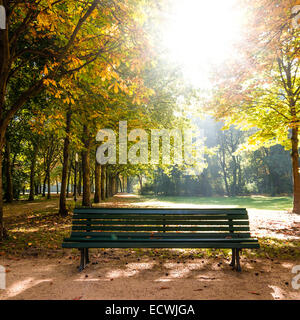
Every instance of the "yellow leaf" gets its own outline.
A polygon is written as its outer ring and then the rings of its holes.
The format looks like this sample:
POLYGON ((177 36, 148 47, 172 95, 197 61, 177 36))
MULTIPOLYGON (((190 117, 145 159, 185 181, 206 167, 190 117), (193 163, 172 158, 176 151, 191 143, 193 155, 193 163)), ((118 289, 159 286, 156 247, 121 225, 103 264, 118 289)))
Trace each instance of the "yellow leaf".
POLYGON ((119 84, 115 83, 114 88, 114 92, 117 93, 118 93, 118 85, 119 84))

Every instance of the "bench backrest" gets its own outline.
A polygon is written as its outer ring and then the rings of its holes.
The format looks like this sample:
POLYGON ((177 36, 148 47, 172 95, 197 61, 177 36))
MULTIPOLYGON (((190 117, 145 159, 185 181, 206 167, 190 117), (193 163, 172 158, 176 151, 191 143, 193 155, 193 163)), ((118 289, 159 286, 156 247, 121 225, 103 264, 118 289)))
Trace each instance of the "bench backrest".
POLYGON ((246 238, 250 237, 249 221, 247 210, 238 208, 223 209, 186 209, 154 208, 76 208, 74 211, 71 237, 91 236, 92 237, 110 237, 115 234, 119 239, 123 235, 135 237, 151 236, 156 237, 161 237, 195 238, 202 238, 217 237, 222 238, 226 237, 233 238, 246 238))

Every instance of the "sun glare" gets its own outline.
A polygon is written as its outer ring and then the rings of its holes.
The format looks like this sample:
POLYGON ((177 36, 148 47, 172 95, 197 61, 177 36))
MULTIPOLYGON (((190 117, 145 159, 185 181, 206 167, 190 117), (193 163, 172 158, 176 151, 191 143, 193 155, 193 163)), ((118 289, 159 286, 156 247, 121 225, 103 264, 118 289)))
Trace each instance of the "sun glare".
POLYGON ((202 88, 209 88, 209 72, 212 65, 216 66, 220 64, 233 54, 233 49, 234 45, 240 38, 242 19, 242 13, 236 0, 217 0, 213 1, 201 0, 174 0, 174 5, 172 11, 167 18, 167 22, 163 36, 164 45, 169 52, 170 60, 180 64, 186 78, 195 86, 202 88))

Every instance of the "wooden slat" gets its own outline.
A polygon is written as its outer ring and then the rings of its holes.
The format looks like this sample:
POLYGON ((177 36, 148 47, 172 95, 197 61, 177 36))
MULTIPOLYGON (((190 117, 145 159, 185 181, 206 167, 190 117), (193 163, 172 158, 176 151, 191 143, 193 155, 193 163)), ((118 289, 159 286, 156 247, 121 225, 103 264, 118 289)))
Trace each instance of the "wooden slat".
POLYGON ((131 241, 133 242, 115 241, 109 241, 105 242, 78 242, 76 243, 72 242, 68 243, 69 242, 65 242, 61 245, 65 248, 155 248, 153 249, 160 248, 260 248, 258 243, 247 242, 243 243, 239 243, 201 242, 200 241, 174 242, 169 241, 167 242, 156 242, 152 241, 148 242, 137 242, 131 241))
POLYGON ((115 219, 138 220, 162 220, 166 219, 171 220, 230 220, 228 219, 235 220, 247 220, 249 219, 247 214, 231 215, 229 216, 224 214, 220 215, 182 215, 164 215, 160 214, 144 215, 141 214, 137 215, 131 214, 125 215, 96 214, 74 214, 73 217, 74 220, 79 219, 106 219, 111 220, 115 219))
POLYGON ((188 232, 175 233, 171 232, 165 232, 153 233, 146 232, 148 233, 142 232, 113 232, 115 233, 107 232, 78 232, 74 231, 71 233, 71 237, 80 237, 87 236, 96 237, 110 237, 115 236, 120 238, 125 237, 123 238, 133 237, 131 238, 142 237, 148 237, 152 236, 162 238, 160 237, 167 238, 197 238, 201 237, 208 238, 208 237, 215 238, 223 238, 227 237, 238 238, 250 238, 250 233, 248 232, 225 233, 217 232, 206 233, 200 232, 202 233, 196 232, 192 233, 188 232))
POLYGON ((197 214, 203 214, 207 215, 212 214, 247 214, 247 210, 244 208, 214 208, 210 209, 202 208, 182 208, 178 209, 164 208, 78 208, 74 209, 74 215, 79 213, 84 214, 98 214, 96 213, 102 214, 104 213, 113 215, 116 214, 145 214, 143 215, 152 214, 188 214, 192 215, 197 214))
POLYGON ((82 221, 82 220, 77 221, 77 220, 73 221, 74 226, 75 225, 249 225, 249 221, 187 221, 175 220, 171 221, 167 220, 149 220, 139 221, 133 220, 129 221, 125 220, 117 220, 112 221, 108 220, 97 220, 93 219, 91 220, 86 220, 82 221))
POLYGON ((253 242, 257 242, 257 239, 253 238, 245 238, 241 239, 235 238, 231 239, 209 238, 208 239, 204 238, 195 239, 191 238, 181 239, 171 239, 149 238, 134 238, 136 239, 127 238, 117 239, 119 238, 113 239, 108 237, 99 239, 100 238, 92 238, 76 237, 73 237, 69 238, 65 238, 64 241, 69 242, 100 242, 113 241, 117 241, 121 240, 125 242, 152 242, 150 241, 159 242, 195 242, 193 241, 200 242, 221 242, 230 243, 253 242))
POLYGON ((249 231, 249 227, 232 227, 228 228, 224 227, 171 227, 143 226, 137 227, 127 226, 119 226, 121 227, 115 226, 74 226, 73 225, 72 230, 85 230, 89 231, 93 230, 114 231, 229 231, 249 231))

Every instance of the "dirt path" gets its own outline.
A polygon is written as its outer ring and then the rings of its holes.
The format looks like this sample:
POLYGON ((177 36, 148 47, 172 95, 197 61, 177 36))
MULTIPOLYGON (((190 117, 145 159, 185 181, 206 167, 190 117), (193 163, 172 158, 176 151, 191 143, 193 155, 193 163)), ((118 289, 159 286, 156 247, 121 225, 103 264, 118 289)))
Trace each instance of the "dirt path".
POLYGON ((300 261, 291 262, 264 260, 251 261, 243 259, 243 270, 240 274, 232 270, 228 265, 228 261, 220 259, 188 259, 179 261, 173 260, 163 260, 146 257, 139 260, 135 257, 124 257, 124 251, 113 250, 110 255, 102 253, 93 257, 92 262, 82 273, 78 273, 76 267, 80 261, 65 257, 61 259, 23 259, 18 261, 5 259, 0 259, 0 263, 7 267, 7 291, 0 290, 0 299, 67 299, 71 300, 78 299, 109 299, 135 300, 144 299, 273 299, 277 300, 286 299, 295 299, 300 300, 300 290, 294 290, 291 285, 293 275, 291 271, 292 266, 300 263, 300 261))
MULTIPOLYGON (((294 265, 300 265, 300 260, 266 259, 268 258, 252 260, 243 256, 241 261, 243 270, 240 274, 234 271, 228 266, 229 261, 222 256, 214 257, 205 259, 188 257, 179 257, 180 250, 166 257, 158 250, 146 253, 142 256, 133 251, 117 249, 113 250, 93 250, 92 255, 92 263, 81 273, 76 272, 79 261, 78 255, 70 250, 64 250, 64 256, 60 258, 22 258, 0 256, 0 265, 6 266, 7 290, 0 290, 0 300, 13 299, 124 299, 232 299, 295 299, 300 300, 300 290, 293 289, 291 284, 294 276, 291 271, 294 265)), ((299 239, 300 217, 284 212, 276 211, 249 210, 252 233, 261 236, 272 236, 282 239, 299 239)), ((58 198, 45 202, 27 203, 23 202, 7 206, 5 211, 6 217, 13 215, 28 213, 47 208, 51 210, 57 208, 58 198)), ((140 206, 170 206, 170 203, 156 203, 131 195, 121 194, 100 206, 121 206, 125 207, 140 206)))

